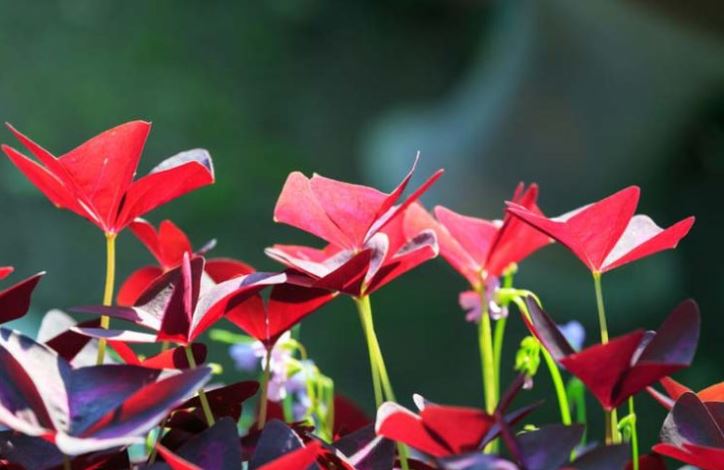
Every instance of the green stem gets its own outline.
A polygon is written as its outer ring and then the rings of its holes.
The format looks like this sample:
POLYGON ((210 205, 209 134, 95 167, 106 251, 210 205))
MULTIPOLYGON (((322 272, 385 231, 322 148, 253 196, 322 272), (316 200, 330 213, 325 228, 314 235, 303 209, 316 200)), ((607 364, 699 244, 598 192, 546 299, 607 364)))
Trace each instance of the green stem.
POLYGON ((63 469, 66 470, 72 470, 72 467, 70 458, 66 455, 64 455, 63 458, 63 469))
POLYGON ((268 385, 270 378, 270 367, 272 351, 271 348, 267 350, 266 357, 262 379, 260 387, 260 395, 258 423, 258 429, 262 430, 266 423, 268 403, 267 393, 268 385))
POLYGON ((561 376, 559 368, 550 354, 544 347, 541 351, 547 366, 556 391, 556 395, 558 400, 562 424, 567 425, 571 425, 572 421, 565 386, 561 376))
POLYGON ((499 396, 500 390, 500 375, 502 351, 505 329, 507 321, 507 317, 502 317, 496 321, 494 332, 494 344, 493 348, 494 352, 495 368, 495 390, 496 396, 499 396))
POLYGON ((629 415, 631 418, 631 450, 632 454, 633 470, 639 470, 639 453, 638 442, 637 427, 635 410, 634 403, 634 397, 630 396, 628 401, 629 407, 629 415))
MULTIPOLYGON (((598 313, 601 343, 604 344, 608 343, 609 339, 607 323, 601 283, 601 273, 594 272, 593 276, 596 299, 598 313)), ((615 444, 620 442, 620 436, 618 430, 617 414, 615 409, 611 411, 604 411, 605 427, 605 440, 606 444, 615 444)))
MULTIPOLYGON (((374 328, 371 304, 369 296, 365 295, 354 299, 360 316, 369 351, 376 399, 378 408, 384 400, 396 401, 379 343, 374 328), (378 387, 381 387, 380 393, 382 396, 382 400, 377 401, 378 387), (377 383, 375 386, 375 377, 377 377, 377 383)), ((397 447, 402 470, 409 470, 408 457, 409 459, 409 452, 406 445, 397 442, 397 447)))
MULTIPOLYGON (((485 408, 486 412, 491 415, 494 414, 498 402, 496 390, 495 358, 493 348, 492 330, 487 298, 485 288, 481 287, 479 291, 481 306, 481 314, 478 331, 478 342, 481 360, 481 368, 485 408)), ((494 440, 486 447, 485 451, 489 453, 493 453, 497 452, 498 444, 497 440, 494 440)))
POLYGON ((169 418, 167 416, 161 423, 158 432, 158 434, 154 440, 154 444, 150 451, 148 460, 148 464, 153 465, 156 459, 158 450, 158 444, 161 440, 164 428, 166 423, 169 418))
MULTIPOLYGON (((567 425, 571 424, 570 408, 564 384, 558 366, 545 347, 541 347, 541 352, 543 356, 555 389, 560 411, 562 424, 567 425)), ((524 301, 519 297, 514 297, 514 301, 521 312, 530 320, 530 314, 524 301)))
POLYGON ((377 365, 373 335, 369 330, 367 318, 370 315, 366 312, 372 311, 368 297, 354 298, 359 315, 368 350, 370 366, 371 371, 376 408, 379 408, 384 401, 383 393, 380 382, 380 377, 377 365))
POLYGON ((487 413, 492 414, 495 410, 497 403, 495 391, 495 361, 493 349, 491 321, 489 313, 487 300, 483 287, 480 291, 481 307, 481 315, 478 332, 479 336, 478 340, 480 349, 485 408, 487 413))
POLYGON ((601 285, 601 273, 593 273, 595 291, 599 322, 601 341, 602 344, 606 344, 609 340, 607 323, 601 285))
POLYGON ((293 408, 293 399, 291 394, 287 394, 283 400, 282 405, 283 409, 283 413, 285 422, 290 423, 294 421, 293 408))
MULTIPOLYGON (((215 422, 207 397, 203 388, 199 388, 198 393, 199 398, 205 418, 209 427, 213 426, 215 422)), ((186 354, 187 360, 191 368, 196 368, 197 366, 193 353, 191 346, 187 345, 184 349, 186 354)))
MULTIPOLYGON (((115 249, 115 243, 117 234, 113 233, 106 233, 106 272, 103 302, 103 306, 111 306, 113 302, 113 296, 115 280, 115 262, 116 258, 115 249)), ((100 365, 104 363, 107 342, 105 338, 100 338, 98 344, 97 360, 96 364, 100 365)), ((102 315, 100 321, 100 327, 104 329, 109 329, 110 323, 110 316, 102 315)))

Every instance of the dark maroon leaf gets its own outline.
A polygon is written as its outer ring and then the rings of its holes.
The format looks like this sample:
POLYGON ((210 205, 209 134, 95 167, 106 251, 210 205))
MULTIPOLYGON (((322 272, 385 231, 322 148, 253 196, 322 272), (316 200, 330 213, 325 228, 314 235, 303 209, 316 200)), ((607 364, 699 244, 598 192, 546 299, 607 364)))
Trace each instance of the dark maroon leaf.
POLYGON ((520 468, 513 463, 495 455, 489 455, 478 452, 438 459, 437 463, 442 470, 517 470, 520 468))
MULTIPOLYGON (((66 331, 48 340, 46 344, 58 353, 60 357, 68 361, 72 361, 78 354, 92 339, 89 337, 71 330, 66 331)), ((100 327, 100 320, 96 319, 80 323, 76 327, 87 328, 95 328, 100 327)))
POLYGON ((255 470, 266 464, 270 463, 283 456, 304 447, 303 441, 289 426, 278 420, 271 420, 265 426, 258 440, 254 454, 249 464, 250 470, 255 470))
POLYGON ((679 445, 686 443, 717 448, 724 448, 724 434, 712 413, 698 398, 695 394, 687 392, 679 398, 665 420, 661 430, 660 439, 664 442, 679 445))
MULTIPOLYGON (((212 412, 216 418, 231 417, 237 422, 241 416, 242 406, 243 402, 255 395, 259 387, 259 383, 255 381, 244 381, 206 391, 206 395, 212 412)), ((201 403, 197 395, 182 404, 178 409, 193 408, 200 408, 201 403)))
MULTIPOLYGON (((235 421, 229 418, 222 418, 216 422, 214 426, 197 435, 192 437, 179 448, 174 450, 175 454, 192 464, 206 470, 238 470, 241 466, 241 449, 235 421)), ((166 464, 158 463, 148 468, 153 469, 160 469, 169 468, 166 464)))
POLYGON ((0 432, 0 456, 7 461, 21 466, 27 469, 45 470, 62 464, 64 459, 63 454, 57 449, 55 445, 39 437, 32 437, 10 431, 0 432))
POLYGON ((628 445, 622 444, 620 445, 602 446, 591 449, 575 459, 566 469, 585 470, 609 470, 614 468, 618 469, 623 468, 630 456, 630 449, 628 445))
POLYGON ((26 314, 30 306, 30 302, 32 294, 40 279, 45 273, 41 272, 19 282, 0 292, 0 323, 5 323, 20 318, 26 314))
POLYGON ((575 351, 565 338, 555 322, 541 309, 537 302, 532 296, 528 296, 525 300, 530 316, 530 321, 524 316, 526 323, 532 326, 531 330, 556 360, 557 360, 575 353, 575 351))
POLYGON ((537 430, 520 434, 516 437, 520 447, 524 465, 529 470, 542 470, 558 468, 568 461, 575 446, 580 442, 584 432, 584 425, 578 425, 566 426, 561 424, 551 424, 537 430))

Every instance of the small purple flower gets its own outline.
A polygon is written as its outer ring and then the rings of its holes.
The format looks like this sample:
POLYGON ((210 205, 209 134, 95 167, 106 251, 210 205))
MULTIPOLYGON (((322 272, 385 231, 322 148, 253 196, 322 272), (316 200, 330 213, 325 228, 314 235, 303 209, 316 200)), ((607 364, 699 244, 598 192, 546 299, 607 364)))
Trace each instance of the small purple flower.
POLYGON ((582 348, 585 341, 585 330, 582 324, 577 321, 573 320, 566 323, 567 324, 557 325, 560 331, 575 351, 580 351, 582 348))
MULTIPOLYGON (((498 277, 489 277, 486 283, 485 291, 486 295, 489 300, 488 307, 488 311, 492 319, 497 320, 503 318, 507 318, 508 314, 508 310, 507 306, 502 306, 495 302, 496 293, 500 288, 500 282, 498 277)), ((462 292, 459 294, 459 304, 466 313, 466 320, 469 322, 478 322, 481 316, 480 299, 480 293, 471 290, 462 292)))
POLYGON ((229 348, 229 354, 234 362, 237 369, 238 370, 246 372, 254 372, 259 368, 261 357, 263 354, 263 345, 257 341, 254 342, 240 343, 233 345, 229 348), (258 350, 261 345, 262 351, 258 350))

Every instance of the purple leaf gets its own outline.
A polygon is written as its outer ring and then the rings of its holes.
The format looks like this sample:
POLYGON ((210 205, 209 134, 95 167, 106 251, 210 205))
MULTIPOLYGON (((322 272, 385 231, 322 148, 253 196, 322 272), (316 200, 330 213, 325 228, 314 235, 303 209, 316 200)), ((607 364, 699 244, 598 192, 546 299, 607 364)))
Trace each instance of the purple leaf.
MULTIPOLYGON (((239 470, 241 463, 241 448, 235 421, 229 418, 222 418, 210 428, 192 437, 173 452, 178 456, 202 469, 225 470, 239 470)), ((157 470, 168 468, 167 464, 158 463, 148 468, 157 470)))

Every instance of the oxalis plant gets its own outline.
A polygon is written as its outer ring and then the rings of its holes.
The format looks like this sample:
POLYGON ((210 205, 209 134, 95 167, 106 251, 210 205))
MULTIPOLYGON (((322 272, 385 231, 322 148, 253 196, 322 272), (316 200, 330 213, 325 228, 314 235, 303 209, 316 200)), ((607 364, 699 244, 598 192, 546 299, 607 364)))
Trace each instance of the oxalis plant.
MULTIPOLYGON (((610 335, 602 283, 603 274, 678 245, 695 223, 691 216, 663 230, 645 215, 635 215, 640 190, 634 186, 555 218, 547 217, 537 205, 538 186, 520 184, 503 207, 502 221, 462 215, 440 205, 429 212, 417 200, 443 174, 441 169, 414 190, 407 191, 416 165, 391 192, 292 171, 281 190, 272 218, 323 239, 323 248, 276 244, 265 253, 283 266, 279 272, 259 272, 244 262, 227 258, 206 258, 213 241, 195 249, 185 233, 170 220, 156 226, 140 217, 169 201, 215 182, 211 156, 202 148, 183 152, 161 162, 147 176, 133 179, 151 124, 136 120, 108 130, 58 158, 11 126, 7 126, 25 150, 1 146, 8 158, 54 205, 80 215, 98 227, 107 241, 104 293, 101 303, 70 308, 75 317, 53 310, 46 315, 35 340, 11 329, 0 328, 0 464, 1 468, 52 469, 363 469, 663 469, 663 456, 706 469, 724 469, 724 381, 695 393, 669 376, 693 361, 700 330, 700 314, 694 301, 686 299, 665 316, 657 331, 638 330, 617 336, 610 335), (458 298, 476 332, 480 356, 481 408, 437 404, 415 394, 415 411, 399 406, 374 323, 372 295, 396 278, 439 255, 470 285, 458 298), (316 365, 303 344, 299 323, 325 304, 344 297, 358 316, 367 347, 376 415, 373 420, 349 400, 335 392, 333 380, 316 365), (575 322, 558 324, 567 314, 549 315, 540 296, 514 282, 524 258, 554 243, 562 244, 592 272, 591 300, 597 306, 600 340, 585 347, 582 327, 575 322), (116 238, 127 228, 148 250, 157 263, 139 268, 124 280, 115 296, 116 238), (641 392, 650 394, 670 412, 661 426, 660 442, 651 449, 640 449, 635 399, 641 392), (259 380, 222 384, 211 377, 219 371, 200 339, 202 335, 227 345, 238 369, 259 375, 259 380), (522 321, 531 335, 515 339, 515 380, 501 384, 501 362, 508 321, 522 321), (543 403, 520 404, 542 365, 556 392, 543 403), (603 430, 587 426, 586 399, 597 400, 605 417, 603 430), (534 414, 540 406, 556 406, 560 422, 538 424, 534 414), (222 317, 238 328, 236 332, 213 327, 222 317), (155 352, 147 357, 136 352, 139 343, 150 344, 155 352)), ((0 292, 0 321, 7 322, 25 316, 41 272, 0 292)), ((13 270, 0 267, 0 279, 13 270)))

